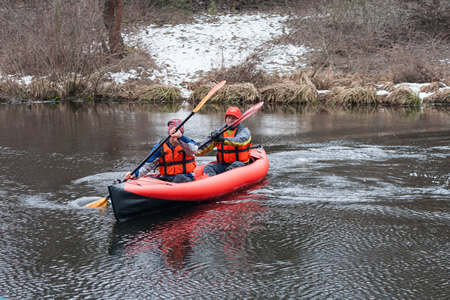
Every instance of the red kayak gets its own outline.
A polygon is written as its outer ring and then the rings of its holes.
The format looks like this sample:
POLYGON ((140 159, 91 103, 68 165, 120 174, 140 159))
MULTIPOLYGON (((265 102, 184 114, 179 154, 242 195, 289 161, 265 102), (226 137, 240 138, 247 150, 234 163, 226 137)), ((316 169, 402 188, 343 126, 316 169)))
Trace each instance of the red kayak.
POLYGON ((183 202, 207 201, 219 198, 226 195, 259 182, 266 176, 269 168, 269 162, 265 150, 261 147, 259 148, 251 149, 251 156, 250 163, 246 166, 228 171, 212 177, 207 177, 203 176, 203 170, 206 165, 201 165, 196 167, 195 172, 196 180, 184 183, 173 183, 160 180, 156 178, 156 174, 150 175, 137 179, 118 184, 114 184, 108 187, 115 216, 119 222, 124 221, 135 216, 145 214, 165 206, 183 202))

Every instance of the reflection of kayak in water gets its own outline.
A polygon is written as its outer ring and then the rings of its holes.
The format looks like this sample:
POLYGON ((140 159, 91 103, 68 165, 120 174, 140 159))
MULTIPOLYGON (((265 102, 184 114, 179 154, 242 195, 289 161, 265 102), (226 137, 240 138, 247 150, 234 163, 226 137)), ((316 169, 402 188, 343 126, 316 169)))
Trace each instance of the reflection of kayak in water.
MULTIPOLYGON (((199 253, 209 253, 214 249, 221 250, 229 263, 242 263, 242 258, 246 252, 244 243, 251 233, 261 229, 260 222, 268 217, 268 210, 257 201, 250 200, 255 195, 246 191, 232 198, 240 200, 236 202, 226 201, 211 202, 192 207, 187 211, 183 209, 170 210, 165 215, 158 214, 151 217, 137 218, 126 223, 117 223, 114 227, 112 243, 109 249, 111 254, 125 257, 130 259, 134 257, 140 260, 136 263, 141 263, 148 267, 154 264, 161 266, 170 266, 176 269, 182 267, 184 260, 200 255, 199 253)), ((251 189, 263 186, 259 184, 251 187, 251 189)), ((267 185, 267 179, 262 183, 267 185)))
POLYGON ((269 162, 265 151, 262 147, 255 149, 251 149, 251 163, 243 167, 231 170, 212 177, 208 177, 204 178, 202 175, 205 165, 198 166, 195 170, 196 180, 191 182, 181 183, 173 183, 160 180, 153 175, 109 186, 109 191, 115 216, 118 221, 123 221, 135 216, 147 213, 157 208, 182 202, 206 201, 218 198, 261 181, 267 174, 269 167, 269 162))

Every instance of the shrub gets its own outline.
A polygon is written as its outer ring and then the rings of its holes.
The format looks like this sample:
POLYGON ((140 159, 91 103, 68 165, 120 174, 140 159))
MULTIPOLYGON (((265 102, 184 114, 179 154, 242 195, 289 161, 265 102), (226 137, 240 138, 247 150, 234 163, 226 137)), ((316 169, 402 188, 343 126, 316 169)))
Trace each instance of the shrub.
POLYGON ((140 102, 169 102, 169 103, 178 101, 182 99, 181 92, 178 88, 171 86, 159 84, 147 86, 141 88, 138 97, 140 102))
POLYGON ((403 85, 398 86, 400 87, 395 88, 393 92, 392 92, 386 97, 385 102, 388 105, 408 105, 413 106, 420 105, 422 102, 421 98, 408 87, 409 86, 403 85))
POLYGON ((338 87, 331 90, 334 95, 333 98, 337 104, 354 106, 355 105, 375 105, 381 102, 380 101, 376 94, 376 92, 373 88, 369 87, 360 87, 348 88, 338 87))
POLYGON ((443 104, 450 104, 450 89, 447 88, 439 91, 436 93, 427 97, 422 101, 426 103, 443 104))
POLYGON ((441 83, 439 82, 434 82, 427 85, 423 86, 420 88, 420 92, 430 93, 433 92, 438 92, 440 88, 444 87, 445 86, 441 83))
POLYGON ((317 91, 314 86, 306 83, 301 83, 299 84, 289 80, 284 81, 270 85, 260 90, 261 100, 269 103, 276 102, 288 104, 293 103, 311 103, 318 99, 317 91))
MULTIPOLYGON (((236 84, 226 85, 214 94, 208 102, 211 103, 226 103, 228 104, 233 103, 240 104, 248 102, 252 103, 259 99, 259 95, 258 91, 253 84, 249 83, 240 83, 236 84)), ((209 91, 213 88, 215 84, 211 83, 206 84, 198 86, 191 94, 187 101, 189 102, 196 103, 200 102, 209 91)))

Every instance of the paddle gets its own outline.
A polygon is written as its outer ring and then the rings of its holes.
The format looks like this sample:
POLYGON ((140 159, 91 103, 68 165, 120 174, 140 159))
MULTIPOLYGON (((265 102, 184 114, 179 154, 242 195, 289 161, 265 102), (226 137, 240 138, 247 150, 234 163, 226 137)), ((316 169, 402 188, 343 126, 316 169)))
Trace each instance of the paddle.
MULTIPOLYGON (((264 103, 265 102, 259 102, 250 108, 239 118, 230 125, 228 126, 222 127, 219 132, 219 135, 228 130, 235 127, 240 123, 251 115, 259 109, 264 103)), ((198 149, 199 151, 204 149, 207 145, 209 145, 213 138, 209 137, 209 139, 202 144, 198 149)))
MULTIPOLYGON (((200 110, 200 109, 212 96, 215 93, 222 87, 225 85, 226 81, 224 80, 216 85, 202 100, 190 114, 190 115, 177 126, 175 132, 179 130, 196 112, 200 110)), ((143 161, 130 173, 133 174, 139 170, 146 162, 149 158, 159 150, 161 146, 165 144, 169 140, 170 136, 169 134, 143 161)), ((110 196, 109 193, 108 195, 92 203, 86 205, 83 207, 95 208, 107 205, 107 202, 110 196)))

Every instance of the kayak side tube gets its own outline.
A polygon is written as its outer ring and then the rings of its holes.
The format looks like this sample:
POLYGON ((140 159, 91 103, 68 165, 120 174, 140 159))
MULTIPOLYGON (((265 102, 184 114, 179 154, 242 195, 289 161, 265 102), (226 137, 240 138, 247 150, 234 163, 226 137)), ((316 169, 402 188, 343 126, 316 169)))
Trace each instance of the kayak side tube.
POLYGON ((198 179, 194 181, 183 183, 172 183, 156 179, 154 175, 128 181, 124 183, 115 184, 108 187, 110 192, 112 205, 116 219, 120 222, 139 214, 144 214, 167 205, 172 205, 176 203, 213 200, 221 197, 258 182, 262 180, 267 174, 269 167, 269 161, 263 148, 251 149, 252 163, 245 166, 228 171, 212 177, 202 177, 202 172, 205 165, 198 166, 195 172, 198 179))

